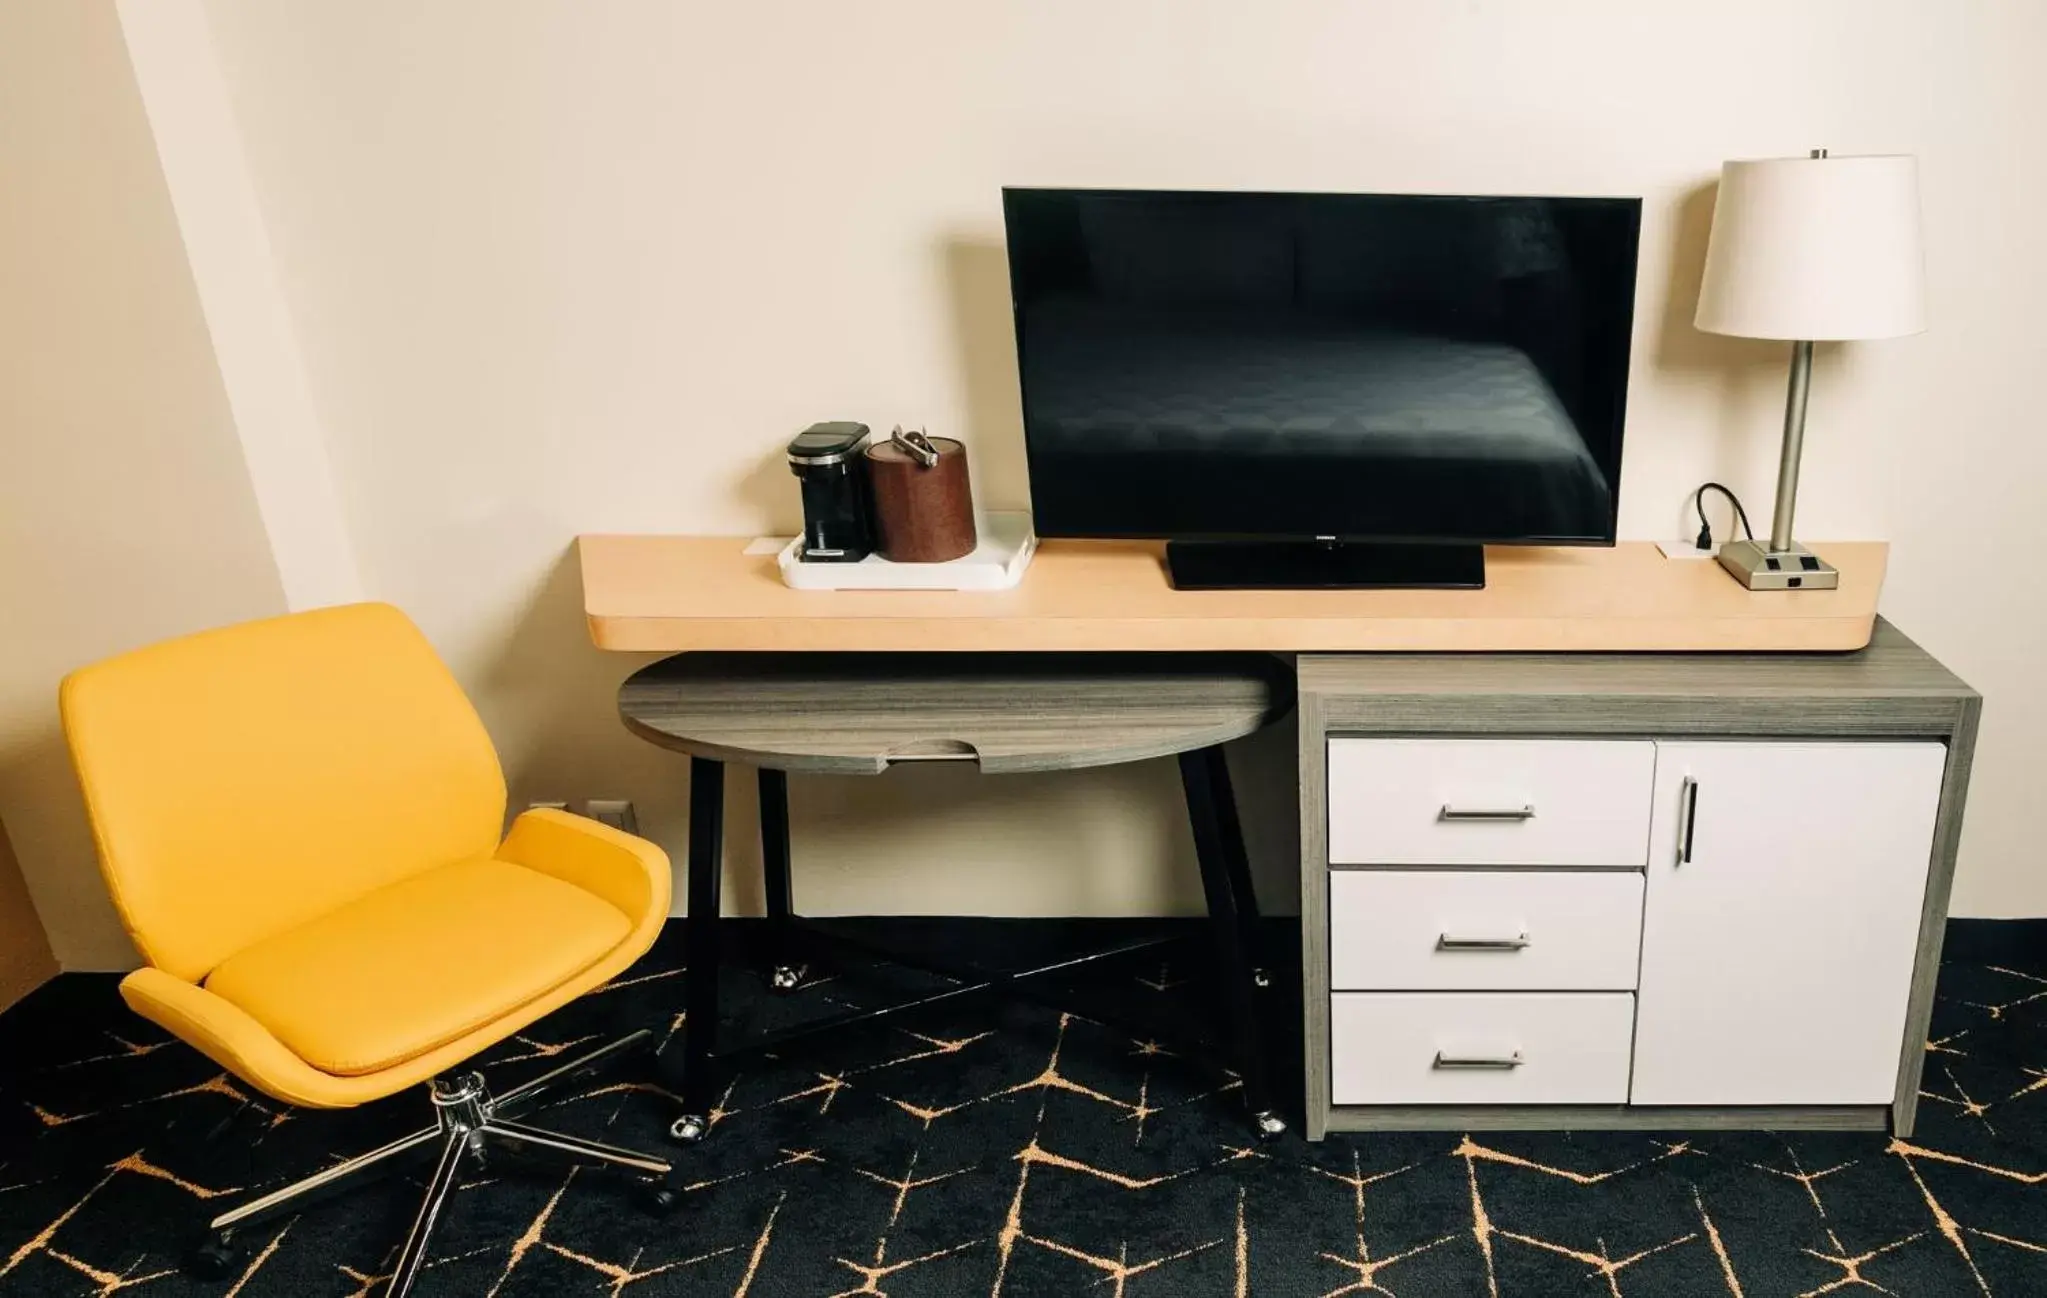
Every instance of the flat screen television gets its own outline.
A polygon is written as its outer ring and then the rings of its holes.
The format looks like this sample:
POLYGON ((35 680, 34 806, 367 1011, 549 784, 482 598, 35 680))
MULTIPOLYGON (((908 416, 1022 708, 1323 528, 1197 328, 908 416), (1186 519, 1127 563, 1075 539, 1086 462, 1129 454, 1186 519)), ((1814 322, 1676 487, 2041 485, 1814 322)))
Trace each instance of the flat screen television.
POLYGON ((1147 191, 1005 188, 1004 209, 1033 512, 1042 537, 1165 538, 1176 586, 1482 586, 1484 543, 1607 544, 1614 542, 1641 208, 1640 199, 1147 191))

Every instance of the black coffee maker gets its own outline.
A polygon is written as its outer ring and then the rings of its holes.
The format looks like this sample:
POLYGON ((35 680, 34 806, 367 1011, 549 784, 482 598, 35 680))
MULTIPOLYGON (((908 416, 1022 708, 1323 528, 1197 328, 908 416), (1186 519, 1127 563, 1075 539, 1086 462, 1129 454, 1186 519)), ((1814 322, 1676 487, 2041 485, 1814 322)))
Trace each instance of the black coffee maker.
POLYGON ((859 562, 873 550, 871 498, 865 452, 871 430, 858 422, 839 421, 814 424, 789 442, 786 458, 799 482, 804 516, 804 535, 799 557, 804 562, 859 562))

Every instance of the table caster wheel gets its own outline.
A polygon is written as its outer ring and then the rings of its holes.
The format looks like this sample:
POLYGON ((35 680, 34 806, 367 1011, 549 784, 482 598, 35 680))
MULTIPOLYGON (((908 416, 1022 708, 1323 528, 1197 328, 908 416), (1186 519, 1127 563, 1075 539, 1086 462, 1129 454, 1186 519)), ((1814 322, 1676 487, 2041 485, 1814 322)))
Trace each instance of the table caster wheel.
POLYGON ((1287 1123, 1276 1112, 1268 1110, 1253 1114, 1253 1121, 1260 1140, 1272 1140, 1284 1134, 1287 1129, 1287 1123))
POLYGON ((685 1144, 694 1144, 700 1142, 708 1133, 709 1121, 701 1115, 688 1114, 676 1119, 669 1129, 669 1135, 674 1141, 685 1144))
POLYGON ((1269 971, 1261 968, 1252 970, 1252 979, 1254 986, 1261 989, 1269 988, 1272 984, 1272 979, 1269 971))
POLYGON ((665 1216, 679 1206, 682 1196, 681 1191, 663 1182, 656 1181, 645 1184, 637 1195, 638 1202, 643 1211, 652 1216, 665 1216))
POLYGON ((792 992, 800 986, 803 972, 802 968, 786 965, 777 965, 771 970, 770 985, 773 990, 780 993, 792 992))
POLYGON ((208 1281, 218 1281, 227 1279, 235 1274, 243 1261, 242 1253, 227 1232, 209 1231, 202 1240, 189 1251, 183 1262, 183 1270, 193 1278, 208 1281))

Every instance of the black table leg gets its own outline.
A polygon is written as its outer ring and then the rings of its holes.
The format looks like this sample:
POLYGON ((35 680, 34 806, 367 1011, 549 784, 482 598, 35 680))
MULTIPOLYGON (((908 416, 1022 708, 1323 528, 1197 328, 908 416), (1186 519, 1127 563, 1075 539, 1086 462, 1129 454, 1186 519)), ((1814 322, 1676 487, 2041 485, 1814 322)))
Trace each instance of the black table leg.
POLYGON ((683 1113, 669 1128, 672 1138, 692 1143, 707 1134, 715 1100, 721 952, 720 912, 722 875, 723 765, 715 759, 691 757, 687 863, 686 972, 684 1042, 683 1113))
POLYGON ((795 957, 792 926, 793 898, 787 783, 787 772, 762 767, 758 772, 758 785, 765 898, 768 921, 769 984, 777 992, 794 991, 800 984, 804 970, 795 957))
POLYGON ((1241 940, 1252 970, 1252 984, 1262 989, 1268 987, 1271 978, 1259 959, 1263 949, 1260 931, 1260 914, 1224 747, 1217 745, 1201 751, 1209 770, 1211 792, 1218 819, 1226 867, 1234 897, 1241 940))
MULTIPOLYGON (((1230 793, 1225 770, 1218 786, 1219 748, 1179 754, 1180 769, 1200 866, 1210 922, 1220 964, 1222 990, 1245 1100, 1260 1136, 1271 1137, 1283 1133, 1286 1125, 1273 1105, 1261 1035, 1258 1029, 1252 961, 1245 945, 1245 931, 1231 857, 1242 857, 1243 849, 1234 807, 1222 808, 1230 793)), ((1244 869, 1244 888, 1248 890, 1248 868, 1244 869)))

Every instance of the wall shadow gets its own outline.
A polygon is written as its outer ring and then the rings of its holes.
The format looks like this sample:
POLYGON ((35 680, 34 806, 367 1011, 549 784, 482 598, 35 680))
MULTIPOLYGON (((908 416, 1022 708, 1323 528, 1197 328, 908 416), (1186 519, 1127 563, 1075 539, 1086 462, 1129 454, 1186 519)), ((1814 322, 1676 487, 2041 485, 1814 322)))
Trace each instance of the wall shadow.
POLYGON ((948 299, 955 362, 966 407, 965 438, 973 456, 971 468, 977 502, 982 508, 1025 509, 1030 503, 1007 258, 1001 243, 948 236, 938 247, 948 299))
POLYGON ((801 499, 782 445, 778 445, 763 454, 756 465, 733 482, 733 493, 766 525, 761 535, 794 536, 802 531, 801 499))
MULTIPOLYGON (((1699 402, 1710 410, 1714 435, 1704 473, 1705 479, 1726 482, 1740 490, 1763 452, 1762 443, 1776 435, 1777 426, 1770 412, 1780 407, 1788 362, 1787 343, 1711 334, 1694 326, 1718 186, 1717 178, 1697 185, 1679 199, 1670 226, 1669 288, 1647 357, 1652 368, 1699 390, 1699 402)), ((1751 520, 1766 528, 1770 502, 1751 486, 1747 503, 1751 520)), ((1688 536, 1697 528, 1689 494, 1679 508, 1677 535, 1688 536)))
POLYGON ((1299 909, 1301 857, 1299 791, 1298 713, 1290 711, 1286 717, 1258 732, 1227 745, 1231 778, 1260 909, 1265 915, 1296 915, 1299 909))
POLYGON ((1669 264, 1672 280, 1652 348, 1652 363, 1659 370, 1726 373, 1763 369, 1781 371, 1785 363, 1784 344, 1709 333, 1694 326, 1718 185, 1717 179, 1698 185, 1680 197, 1672 227, 1672 243, 1669 264))
POLYGON ((98 869, 98 852, 62 731, 56 724, 39 723, 16 729, 0 747, 0 787, 6 790, 10 807, 7 829, 26 884, 30 861, 43 863, 30 902, 47 940, 66 969, 96 971, 133 969, 140 962, 98 869))

